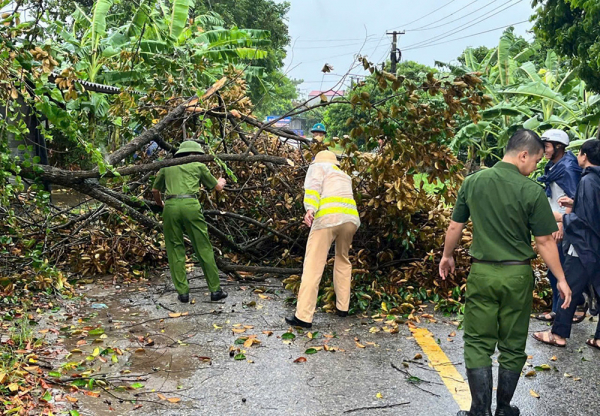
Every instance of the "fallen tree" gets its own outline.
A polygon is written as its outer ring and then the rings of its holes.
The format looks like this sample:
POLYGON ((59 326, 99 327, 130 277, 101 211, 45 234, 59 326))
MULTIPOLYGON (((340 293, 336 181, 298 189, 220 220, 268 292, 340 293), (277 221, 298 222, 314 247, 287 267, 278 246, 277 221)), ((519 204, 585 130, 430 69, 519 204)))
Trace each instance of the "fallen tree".
MULTIPOLYGON (((87 196, 86 209, 67 210, 49 204, 42 210, 31 210, 42 192, 20 194, 22 208, 11 219, 4 250, 14 254, 4 262, 5 270, 32 270, 41 261, 83 276, 110 273, 125 279, 143 275, 155 265, 165 262, 159 208, 151 199, 150 192, 154 175, 160 168, 195 161, 207 162, 214 174, 228 177, 230 184, 225 193, 200 196, 219 257, 219 269, 239 279, 265 273, 287 275, 286 288, 297 290, 308 229, 300 224, 303 214, 303 182, 308 164, 314 154, 330 145, 343 148, 341 168, 352 174, 362 224, 353 244, 354 284, 353 306, 364 309, 384 305, 395 312, 410 313, 426 300, 435 300, 443 307, 455 310, 462 296, 460 288, 468 265, 466 256, 459 259, 455 279, 440 283, 436 278, 436 262, 449 216, 449 208, 462 181, 460 161, 442 144, 453 136, 459 115, 477 121, 479 108, 484 107, 487 99, 480 91, 477 75, 469 74, 461 78, 440 80, 431 75, 422 83, 397 78, 362 60, 364 67, 372 72, 376 88, 389 92, 386 99, 372 99, 368 93, 352 94, 345 100, 320 105, 347 105, 362 117, 350 136, 324 143, 307 143, 306 139, 257 120, 236 105, 245 95, 237 71, 219 81, 200 98, 170 100, 171 110, 154 110, 164 115, 145 131, 104 157, 97 168, 73 170, 37 164, 13 166, 12 173, 28 180, 56 184, 87 196), (205 147, 207 154, 173 159, 173 153, 183 139, 196 139, 205 147), (38 261, 18 257, 27 244, 37 247, 38 261), (384 144, 375 152, 363 152, 357 147, 356 142, 376 143, 381 140, 384 144), (153 140, 161 149, 152 155, 138 157, 153 140), (288 138, 307 145, 302 149, 286 144, 288 138)), ((333 304, 334 292, 326 287, 322 297, 326 308, 333 304)), ((298 114, 308 110, 301 104, 288 114, 298 114)), ((49 285, 52 278, 40 282, 49 285)))

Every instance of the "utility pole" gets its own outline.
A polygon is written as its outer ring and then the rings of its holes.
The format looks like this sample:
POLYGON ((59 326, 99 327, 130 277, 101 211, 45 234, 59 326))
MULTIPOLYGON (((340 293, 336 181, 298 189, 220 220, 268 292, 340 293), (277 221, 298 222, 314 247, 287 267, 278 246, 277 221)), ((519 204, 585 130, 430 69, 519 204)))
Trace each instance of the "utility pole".
POLYGON ((399 48, 397 48, 397 35, 401 35, 405 34, 405 31, 395 31, 391 32, 386 32, 387 35, 393 35, 392 41, 392 45, 390 57, 391 59, 391 70, 392 74, 396 74, 397 63, 401 60, 401 52, 399 48))

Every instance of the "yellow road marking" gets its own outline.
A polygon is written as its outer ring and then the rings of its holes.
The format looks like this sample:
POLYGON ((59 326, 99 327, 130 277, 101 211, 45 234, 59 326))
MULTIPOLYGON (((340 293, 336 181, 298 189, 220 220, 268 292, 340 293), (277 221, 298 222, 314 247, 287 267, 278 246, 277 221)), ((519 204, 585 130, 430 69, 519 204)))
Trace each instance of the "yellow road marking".
POLYGON ((469 410, 471 402, 471 397, 468 385, 462 376, 451 362, 443 351, 434 339, 432 333, 428 330, 424 328, 410 328, 415 339, 426 355, 432 366, 437 372, 459 406, 461 410, 469 410))

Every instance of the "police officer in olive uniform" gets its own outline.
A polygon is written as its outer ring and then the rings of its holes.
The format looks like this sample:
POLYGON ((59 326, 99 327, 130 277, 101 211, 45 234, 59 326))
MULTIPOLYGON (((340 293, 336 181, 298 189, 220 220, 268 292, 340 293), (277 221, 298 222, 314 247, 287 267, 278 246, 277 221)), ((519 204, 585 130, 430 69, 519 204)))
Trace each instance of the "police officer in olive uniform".
POLYGON ((556 244, 551 234, 558 228, 543 188, 527 177, 534 171, 543 154, 544 145, 535 131, 519 130, 509 140, 504 158, 492 168, 482 170, 466 178, 460 190, 446 237, 443 257, 438 268, 443 280, 455 268, 453 253, 460 240, 464 224, 471 218, 473 225, 473 239, 471 247, 472 265, 467 284, 464 318, 464 356, 472 399, 471 410, 458 412, 463 416, 491 416, 492 391, 493 387, 491 360, 497 345, 500 352, 496 416, 519 416, 519 409, 510 404, 527 357, 525 349, 533 297, 534 279, 530 262, 536 255, 531 245, 531 233, 534 237, 539 253, 558 280, 557 286, 563 300, 562 309, 570 303, 571 293, 561 266, 556 244))
MULTIPOLYGON (((212 301, 216 301, 227 297, 227 293, 221 290, 218 271, 201 206, 197 198, 200 184, 211 190, 222 191, 226 182, 224 178, 215 179, 206 166, 198 161, 185 164, 163 168, 157 174, 152 191, 157 204, 164 207, 163 216, 163 225, 169 265, 172 279, 178 294, 178 299, 184 303, 189 302, 189 287, 185 267, 186 253, 184 241, 184 232, 190 239, 195 253, 199 261, 210 291, 212 301), (161 200, 161 192, 165 192, 166 204, 161 200)), ((200 145, 193 141, 184 141, 174 156, 179 157, 204 153, 200 145)))

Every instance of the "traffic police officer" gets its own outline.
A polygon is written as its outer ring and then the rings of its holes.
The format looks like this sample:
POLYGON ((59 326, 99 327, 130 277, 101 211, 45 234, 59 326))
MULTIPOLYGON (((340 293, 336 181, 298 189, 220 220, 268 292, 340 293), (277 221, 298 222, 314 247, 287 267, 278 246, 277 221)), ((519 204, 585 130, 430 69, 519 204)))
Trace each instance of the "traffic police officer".
POLYGON ((327 132, 325 126, 321 123, 316 123, 311 129, 310 131, 313 135, 313 139, 317 141, 322 142, 327 132))
MULTIPOLYGON (((186 252, 184 242, 184 232, 188 235, 205 276, 211 295, 211 300, 216 301, 227 297, 227 293, 221 290, 218 271, 201 206, 197 198, 200 184, 204 185, 207 189, 221 191, 224 187, 226 182, 224 178, 215 179, 206 166, 198 161, 181 165, 167 167, 160 170, 156 177, 153 188, 154 198, 158 205, 164 207, 163 216, 163 225, 168 259, 172 280, 177 291, 179 301, 185 303, 189 302, 189 287, 185 268, 186 252), (161 200, 161 192, 165 192, 166 204, 161 200)), ((174 157, 179 157, 204 153, 200 145, 193 141, 183 141, 174 157)))
POLYGON ((445 241, 444 253, 438 269, 442 278, 455 271, 453 253, 460 240, 463 227, 470 217, 473 223, 473 239, 471 247, 473 262, 467 283, 464 323, 464 356, 472 399, 471 410, 458 412, 464 416, 491 416, 492 388, 492 356, 497 345, 500 352, 496 416, 508 416, 519 415, 519 409, 510 404, 526 359, 525 349, 533 297, 534 279, 530 262, 536 255, 531 245, 531 233, 534 237, 539 253, 558 280, 557 286, 564 301, 562 307, 570 303, 571 293, 561 266, 556 244, 551 234, 558 229, 543 188, 528 178, 542 158, 544 145, 537 134, 530 130, 519 130, 509 140, 504 158, 492 168, 483 170, 466 178, 460 190, 445 241))

